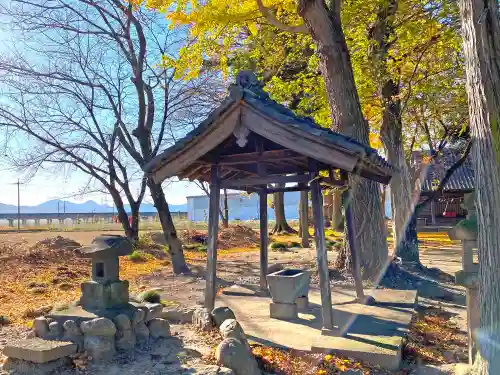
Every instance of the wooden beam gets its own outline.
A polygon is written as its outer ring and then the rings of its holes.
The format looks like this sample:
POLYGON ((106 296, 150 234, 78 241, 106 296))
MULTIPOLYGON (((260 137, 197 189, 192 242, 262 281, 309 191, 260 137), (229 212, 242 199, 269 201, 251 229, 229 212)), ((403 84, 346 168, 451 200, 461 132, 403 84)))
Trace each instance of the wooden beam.
POLYGON ((334 179, 329 177, 321 177, 320 180, 321 183, 331 186, 340 187, 344 187, 347 183, 346 181, 334 179))
POLYGON ((272 183, 294 183, 292 182, 301 183, 306 183, 309 181, 309 177, 306 175, 292 175, 288 176, 271 176, 263 177, 247 178, 236 180, 226 180, 221 182, 221 187, 226 188, 231 188, 241 186, 266 185, 272 183))
POLYGON ((315 228, 315 237, 317 260, 317 266, 319 275, 322 307, 322 312, 323 328, 330 331, 334 331, 333 318, 333 313, 328 264, 325 242, 324 220, 322 210, 322 196, 318 177, 319 173, 317 162, 311 159, 309 161, 309 165, 311 185, 312 204, 315 228))
POLYGON ((260 222, 260 290, 267 290, 267 283, 268 255, 268 226, 267 203, 267 193, 265 190, 259 193, 259 200, 260 222))
POLYGON ((309 221, 308 202, 308 193, 305 189, 300 192, 300 217, 301 233, 302 235, 301 240, 301 244, 303 248, 309 248, 309 233, 308 229, 309 229, 308 225, 309 221))
POLYGON ((268 188, 267 191, 268 194, 279 192, 287 192, 304 191, 308 191, 311 189, 306 185, 305 184, 302 186, 295 186, 280 188, 268 188))
POLYGON ((216 290, 216 274, 217 252, 217 244, 219 220, 220 198, 220 182, 218 174, 218 167, 215 163, 211 169, 211 177, 209 203, 208 233, 207 250, 207 270, 205 296, 205 306, 209 311, 213 310, 215 304, 216 290))
POLYGON ((218 163, 221 165, 253 164, 260 162, 272 162, 284 160, 288 160, 291 158, 298 158, 302 156, 290 150, 286 149, 276 150, 257 152, 228 155, 220 156, 218 163))

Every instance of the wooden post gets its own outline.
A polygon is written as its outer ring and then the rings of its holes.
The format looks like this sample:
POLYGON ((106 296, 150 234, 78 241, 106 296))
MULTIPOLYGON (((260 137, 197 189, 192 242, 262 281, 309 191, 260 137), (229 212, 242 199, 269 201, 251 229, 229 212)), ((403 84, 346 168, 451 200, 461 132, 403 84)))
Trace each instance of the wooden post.
POLYGON ((308 213, 308 190, 300 190, 300 215, 301 237, 301 243, 303 248, 309 248, 309 235, 308 226, 309 222, 308 213))
POLYGON ((350 189, 344 193, 344 199, 345 221, 351 259, 352 274, 354 279, 357 298, 359 303, 364 303, 365 298, 363 288, 358 256, 355 241, 355 236, 353 218, 351 201, 352 197, 350 189))
POLYGON ((309 159, 308 163, 309 167, 311 183, 312 208, 314 220, 316 250, 317 256, 317 266, 319 275, 322 307, 323 328, 327 330, 334 330, 333 319, 333 313, 331 293, 329 278, 329 273, 327 255, 325 243, 324 220, 322 209, 322 195, 318 177, 319 173, 317 162, 315 160, 309 159))
POLYGON ((260 289, 267 290, 267 282, 268 254, 268 227, 267 204, 267 192, 265 190, 259 193, 259 199, 260 221, 260 289))
POLYGON ((436 206, 435 201, 433 198, 431 201, 431 215, 432 225, 436 225, 436 206))
POLYGON ((208 230, 207 257, 206 285, 205 294, 205 306, 209 311, 213 310, 215 304, 216 290, 216 274, 217 252, 218 227, 219 223, 220 197, 220 182, 218 174, 218 166, 213 163, 211 170, 211 179, 210 188, 209 207, 208 230))
MULTIPOLYGON (((261 186, 261 190, 259 193, 259 206, 260 228, 260 290, 267 290, 267 280, 268 258, 268 227, 267 204, 267 184, 261 186)), ((257 169, 259 177, 263 178, 267 176, 267 165, 260 160, 257 163, 257 169)), ((255 146, 260 158, 261 158, 264 152, 264 147, 262 139, 258 138, 255 146)))

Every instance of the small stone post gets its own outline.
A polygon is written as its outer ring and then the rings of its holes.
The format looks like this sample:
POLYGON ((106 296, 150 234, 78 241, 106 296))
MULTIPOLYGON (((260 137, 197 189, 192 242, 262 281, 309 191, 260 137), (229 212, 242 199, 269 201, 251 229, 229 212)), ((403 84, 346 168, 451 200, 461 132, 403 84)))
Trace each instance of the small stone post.
POLYGON ((455 273, 456 284, 466 287, 467 318, 469 345, 469 364, 472 365, 476 352, 476 343, 473 333, 479 326, 480 321, 479 302, 478 275, 478 264, 473 262, 473 249, 477 248, 477 235, 478 231, 475 204, 475 197, 473 193, 465 194, 463 206, 468 211, 467 218, 461 221, 453 228, 449 232, 450 239, 455 240, 460 240, 462 243, 462 270, 455 273))

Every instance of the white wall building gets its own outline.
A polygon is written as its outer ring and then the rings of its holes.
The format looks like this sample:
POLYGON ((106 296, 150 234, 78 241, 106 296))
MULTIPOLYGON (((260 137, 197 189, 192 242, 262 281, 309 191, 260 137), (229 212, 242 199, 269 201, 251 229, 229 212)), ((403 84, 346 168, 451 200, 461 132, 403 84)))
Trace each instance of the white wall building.
MULTIPOLYGON (((248 220, 255 220, 259 219, 259 198, 258 194, 253 194, 249 195, 245 193, 228 193, 228 198, 229 220, 239 220, 243 221, 248 220)), ((207 195, 200 195, 198 196, 191 196, 187 197, 188 217, 190 221, 208 221, 208 211, 209 201, 207 195)), ((285 198, 285 215, 287 219, 298 219, 298 213, 300 197, 300 192, 288 192, 284 194, 285 198)), ((268 218, 274 221, 274 210, 268 206, 268 218)), ((221 194, 221 209, 223 206, 224 195, 221 194)))

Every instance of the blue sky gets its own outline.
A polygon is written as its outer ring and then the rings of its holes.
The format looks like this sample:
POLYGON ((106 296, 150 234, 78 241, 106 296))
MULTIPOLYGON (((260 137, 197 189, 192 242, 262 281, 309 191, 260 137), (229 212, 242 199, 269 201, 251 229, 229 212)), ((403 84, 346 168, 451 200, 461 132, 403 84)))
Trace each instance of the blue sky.
MULTIPOLYGON (((81 196, 76 195, 87 183, 89 177, 81 172, 73 172, 68 176, 64 171, 58 172, 39 171, 36 176, 21 186, 21 205, 36 205, 52 199, 64 199, 76 202, 93 200, 101 204, 113 204, 109 194, 97 193, 92 193, 81 196)), ((5 169, 0 160, 0 203, 17 204, 17 187, 14 183, 20 178, 22 182, 26 180, 26 176, 21 173, 5 169)), ((176 181, 164 184, 164 189, 168 203, 175 204, 181 204, 186 202, 186 196, 204 194, 194 183, 176 181)), ((7 56, 15 49, 18 32, 9 28, 7 23, 0 25, 0 54, 7 56)), ((0 131, 0 158, 1 160, 5 150, 4 132, 0 131)), ((31 62, 44 63, 44 59, 37 56, 30 56, 31 62)), ((32 143, 23 138, 20 145, 29 148, 32 143)), ((31 44, 37 45, 39 39, 35 37, 31 40, 31 44)), ((143 201, 151 202, 148 191, 143 201)), ((132 190, 134 194, 138 187, 134 186, 132 190)), ((19 146, 18 152, 23 152, 19 146)), ((0 21, 7 21, 1 17, 0 21)))
MULTIPOLYGON (((87 180, 86 176, 80 173, 72 173, 70 177, 58 176, 54 173, 42 172, 25 184, 21 186, 21 205, 37 205, 51 199, 63 199, 76 202, 81 202, 89 200, 93 200, 100 204, 112 204, 110 196, 98 193, 87 194, 83 196, 74 196, 86 184, 87 180)), ((183 181, 177 181, 165 184, 164 189, 168 203, 173 204, 181 204, 186 202, 186 196, 204 194, 194 183, 183 181)), ((17 185, 12 184, 16 182, 18 177, 23 181, 23 174, 2 170, 0 172, 0 203, 11 204, 17 205, 17 185)), ((146 194, 144 202, 151 202, 148 192, 146 194)))

